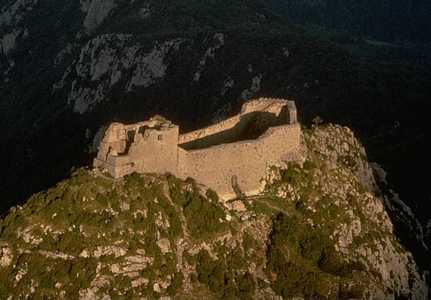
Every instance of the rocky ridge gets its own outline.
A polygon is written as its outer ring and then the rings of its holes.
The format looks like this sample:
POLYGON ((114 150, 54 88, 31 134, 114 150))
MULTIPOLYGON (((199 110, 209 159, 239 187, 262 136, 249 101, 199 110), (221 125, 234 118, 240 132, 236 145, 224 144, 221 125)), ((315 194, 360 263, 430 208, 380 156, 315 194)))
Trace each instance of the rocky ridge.
POLYGON ((426 299, 428 292, 425 275, 417 265, 412 256, 400 243, 394 234, 394 227, 385 209, 383 197, 376 183, 364 149, 348 128, 335 125, 326 125, 304 130, 304 146, 303 161, 300 165, 291 163, 285 168, 272 168, 264 182, 266 189, 262 195, 250 198, 242 198, 220 203, 216 194, 191 180, 182 181, 170 175, 133 174, 117 181, 95 171, 79 169, 71 177, 45 192, 34 194, 25 205, 13 208, 0 223, 0 295, 5 298, 47 297, 51 298, 108 299, 121 297, 172 298, 196 299, 224 297, 270 299, 292 299, 296 297, 307 299, 426 299))

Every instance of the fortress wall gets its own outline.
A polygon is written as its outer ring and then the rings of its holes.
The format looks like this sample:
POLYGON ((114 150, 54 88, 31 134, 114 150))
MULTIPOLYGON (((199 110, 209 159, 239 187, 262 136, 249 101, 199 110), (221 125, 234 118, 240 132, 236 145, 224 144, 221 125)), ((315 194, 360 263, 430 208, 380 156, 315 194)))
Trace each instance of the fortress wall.
POLYGON ((293 124, 298 122, 297 117, 297 111, 296 107, 295 102, 291 101, 287 101, 287 120, 289 124, 293 124))
POLYGON ((135 164, 136 172, 163 173, 169 172, 175 175, 177 170, 178 158, 177 148, 178 134, 179 129, 177 125, 171 128, 162 130, 147 129, 144 134, 137 134, 135 142, 130 147, 128 156, 135 164))
POLYGON ((261 189, 261 180, 265 175, 268 167, 282 164, 283 158, 287 157, 290 153, 299 151, 300 141, 300 128, 299 124, 291 124, 279 126, 269 128, 264 134, 257 139, 219 145, 204 149, 186 151, 186 150, 179 148, 178 155, 178 175, 183 178, 192 177, 201 183, 213 189, 219 194, 222 199, 227 199, 235 197, 235 193, 232 187, 232 178, 236 176, 238 185, 243 193, 248 194, 257 194, 261 189))
POLYGON ((124 141, 119 141, 107 143, 102 141, 99 146, 99 150, 97 156, 97 158, 101 161, 103 161, 107 159, 109 153, 115 152, 116 153, 123 153, 126 147, 126 142, 124 141))
POLYGON ((148 120, 135 123, 131 124, 123 125, 125 130, 128 131, 134 131, 138 132, 141 127, 147 127, 151 128, 157 126, 159 123, 160 125, 160 116, 156 116, 148 120))
MULTIPOLYGON (((255 123, 257 113, 252 113, 245 115, 241 116, 239 122, 235 124, 232 128, 226 130, 220 131, 214 134, 209 135, 205 133, 200 138, 192 140, 187 143, 179 144, 179 146, 187 150, 207 148, 216 145, 236 142, 242 140, 251 139, 249 138, 244 138, 244 137, 250 129, 254 128, 256 126, 251 126, 255 123)), ((271 115, 271 119, 276 119, 276 116, 271 115)))
POLYGON ((178 144, 184 144, 204 137, 207 136, 216 134, 222 131, 228 130, 234 128, 240 121, 240 117, 241 116, 237 115, 235 116, 227 119, 221 122, 214 125, 209 126, 205 128, 186 133, 179 136, 178 144))
POLYGON ((133 161, 132 163, 128 157, 117 157, 121 159, 117 162, 117 165, 112 173, 110 172, 111 175, 115 178, 120 178, 132 173, 136 171, 135 165, 133 161))
POLYGON ((285 101, 285 100, 270 98, 261 98, 253 101, 245 102, 243 105, 240 113, 241 115, 256 111, 262 111, 270 112, 278 114, 282 108, 287 104, 285 103, 290 101, 285 101))
POLYGON ((94 166, 107 170, 114 178, 122 177, 133 172, 138 172, 142 173, 146 172, 163 173, 169 172, 176 175, 177 167, 177 153, 179 129, 178 126, 172 124, 161 117, 154 117, 150 120, 129 125, 125 125, 120 123, 114 123, 110 125, 103 139, 100 143, 97 156, 94 160, 94 166))
MULTIPOLYGON (((234 138, 228 135, 231 134, 236 134, 232 132, 222 134, 223 131, 233 130, 243 118, 251 117, 252 113, 263 112, 274 114, 274 118, 278 117, 281 113, 285 113, 284 109, 287 101, 287 108, 289 109, 288 116, 280 116, 285 119, 283 123, 296 123, 296 108, 294 102, 277 99, 267 98, 263 98, 261 99, 244 103, 240 113, 239 114, 211 126, 180 135, 179 138, 178 144, 185 144, 195 140, 201 139, 207 136, 220 134, 220 136, 225 136, 229 139, 234 138)), ((244 127, 248 124, 242 124, 244 127)), ((239 134, 238 130, 237 134, 239 134)))
POLYGON ((187 150, 207 148, 215 145, 231 143, 246 140, 256 139, 266 131, 270 127, 278 126, 284 124, 288 124, 288 113, 286 112, 287 106, 282 107, 275 105, 266 107, 265 111, 248 111, 239 116, 239 121, 232 127, 223 131, 219 131, 213 134, 209 134, 207 130, 199 132, 199 138, 195 135, 192 140, 186 143, 180 143, 180 146, 187 150))
POLYGON ((95 157, 94 164, 96 167, 100 167, 106 170, 115 178, 119 178, 131 173, 135 171, 134 167, 134 163, 133 163, 128 155, 115 156, 109 155, 106 160, 101 160, 95 157))

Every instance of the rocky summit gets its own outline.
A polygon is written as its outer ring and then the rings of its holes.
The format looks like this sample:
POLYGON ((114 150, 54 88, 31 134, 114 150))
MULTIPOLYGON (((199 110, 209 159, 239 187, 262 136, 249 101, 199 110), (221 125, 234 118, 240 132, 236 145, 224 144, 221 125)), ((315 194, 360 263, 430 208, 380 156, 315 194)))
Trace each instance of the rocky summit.
MULTIPOLYGON (((303 129, 302 158, 283 167, 272 167, 264 182, 265 188, 262 194, 251 197, 241 197, 228 201, 220 201, 216 193, 191 179, 181 180, 171 175, 140 174, 134 173, 117 180, 97 170, 78 169, 70 177, 49 190, 34 195, 22 206, 15 206, 0 222, 0 299, 215 299, 219 298, 262 299, 427 299, 428 291, 425 275, 412 256, 396 238, 393 225, 385 208, 385 202, 391 201, 378 186, 364 149, 348 128, 335 125, 315 126, 303 129)), ((90 28, 98 21, 96 17, 88 22, 90 28)))

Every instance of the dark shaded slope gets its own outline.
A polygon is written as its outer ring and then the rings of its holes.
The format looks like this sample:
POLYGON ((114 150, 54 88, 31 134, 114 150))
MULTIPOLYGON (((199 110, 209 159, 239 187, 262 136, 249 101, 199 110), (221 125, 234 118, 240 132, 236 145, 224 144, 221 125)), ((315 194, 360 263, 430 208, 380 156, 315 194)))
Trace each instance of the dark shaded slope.
POLYGON ((275 0, 267 1, 274 11, 296 23, 308 26, 321 26, 328 29, 343 31, 359 36, 365 36, 380 40, 395 42, 430 42, 431 32, 431 24, 430 20, 431 10, 431 5, 429 1, 423 0, 416 0, 404 1, 400 0, 378 1, 361 0, 357 1, 328 0, 322 1, 309 1, 295 0, 291 1, 275 0))

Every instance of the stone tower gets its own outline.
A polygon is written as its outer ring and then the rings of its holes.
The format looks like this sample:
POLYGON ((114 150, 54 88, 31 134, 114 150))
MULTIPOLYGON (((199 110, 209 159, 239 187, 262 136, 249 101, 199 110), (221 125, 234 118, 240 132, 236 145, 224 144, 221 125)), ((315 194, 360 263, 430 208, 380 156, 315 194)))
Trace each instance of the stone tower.
POLYGON ((176 175, 177 171, 176 167, 178 163, 177 149, 178 145, 179 128, 160 116, 156 116, 147 121, 137 123, 130 125, 126 125, 119 123, 114 123, 109 126, 102 141, 99 146, 98 154, 94 161, 94 166, 105 169, 115 178, 119 178, 134 172, 161 173, 171 173, 176 175))

